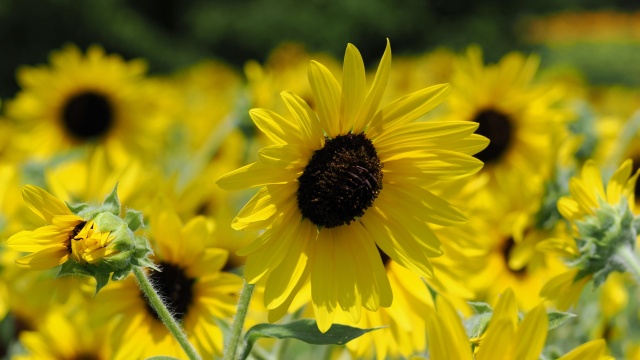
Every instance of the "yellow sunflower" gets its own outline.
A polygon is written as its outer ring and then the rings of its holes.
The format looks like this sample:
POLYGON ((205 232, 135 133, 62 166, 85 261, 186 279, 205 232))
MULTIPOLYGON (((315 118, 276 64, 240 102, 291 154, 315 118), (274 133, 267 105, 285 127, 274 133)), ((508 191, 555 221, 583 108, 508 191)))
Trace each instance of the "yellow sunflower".
POLYGON ((223 176, 217 183, 223 189, 234 190, 260 186, 259 191, 240 212, 232 224, 235 229, 267 229, 260 237, 238 254, 248 257, 244 275, 250 284, 266 278, 265 304, 270 310, 284 305, 296 293, 300 283, 310 278, 313 306, 319 329, 324 332, 329 329, 337 312, 344 311, 355 322, 359 321, 362 307, 371 310, 392 305, 392 292, 376 245, 396 262, 425 277, 434 275, 428 258, 442 255, 439 242, 428 224, 450 225, 466 221, 465 215, 427 189, 432 184, 467 176, 479 170, 483 164, 471 156, 488 145, 486 138, 472 133, 479 125, 468 122, 413 122, 442 102, 449 85, 437 85, 412 93, 381 108, 380 104, 387 82, 391 60, 391 51, 388 43, 370 89, 367 93, 363 59, 354 45, 347 45, 341 85, 323 64, 311 60, 309 71, 309 81, 314 95, 317 112, 295 94, 285 91, 280 95, 293 116, 289 119, 267 109, 252 109, 250 114, 254 122, 274 144, 260 150, 258 161, 223 176))
POLYGON ((84 55, 77 47, 70 45, 50 55, 51 66, 21 67, 17 73, 18 82, 22 89, 13 101, 7 102, 7 116, 17 122, 23 136, 16 140, 19 147, 28 150, 31 155, 46 156, 71 147, 91 143, 99 143, 108 146, 110 156, 116 157, 129 155, 144 156, 159 148, 157 138, 163 123, 153 104, 157 99, 144 78, 146 64, 139 60, 126 62, 119 55, 106 55, 100 46, 91 46, 84 55))
POLYGON ((79 233, 86 223, 82 218, 72 213, 64 203, 39 187, 27 185, 22 190, 23 197, 30 210, 48 224, 31 231, 24 230, 15 234, 8 239, 7 244, 13 250, 32 253, 16 260, 17 265, 25 268, 42 270, 52 268, 62 264, 68 260, 72 253, 72 241, 79 233))
POLYGON ((533 189, 541 185, 541 179, 552 167, 553 134, 561 129, 558 125, 563 121, 563 115, 552 106, 560 100, 560 94, 549 86, 534 85, 533 80, 538 67, 538 58, 534 56, 526 57, 517 53, 508 54, 496 65, 484 65, 481 50, 477 47, 470 47, 465 56, 457 60, 452 78, 452 94, 447 103, 448 109, 445 117, 449 119, 472 121, 480 124, 477 133, 490 139, 489 145, 475 156, 486 164, 483 171, 490 174, 507 171, 515 172, 519 176, 530 177, 526 187, 533 189))
MULTIPOLYGON (((184 224, 173 211, 167 210, 154 215, 151 221, 151 239, 156 255, 155 262, 163 270, 159 272, 151 271, 148 275, 163 299, 168 301, 167 307, 177 318, 200 354, 206 359, 222 353, 223 343, 222 332, 215 319, 228 321, 234 311, 242 281, 237 275, 221 271, 227 260, 227 251, 209 246, 211 242, 211 226, 204 217, 197 217, 184 224)), ((104 321, 116 319, 117 324, 114 332, 117 343, 127 344, 136 343, 136 352, 130 354, 131 358, 145 358, 156 355, 184 357, 184 352, 148 303, 132 276, 124 280, 110 283, 97 295, 95 301, 96 311, 104 321)))

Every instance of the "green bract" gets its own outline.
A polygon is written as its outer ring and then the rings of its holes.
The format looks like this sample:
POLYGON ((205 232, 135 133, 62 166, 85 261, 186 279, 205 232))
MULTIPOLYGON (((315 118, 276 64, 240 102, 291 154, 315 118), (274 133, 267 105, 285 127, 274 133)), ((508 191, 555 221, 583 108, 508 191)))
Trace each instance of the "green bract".
MULTIPOLYGON (((92 221, 99 234, 108 233, 109 242, 104 246, 109 250, 108 254, 94 262, 79 262, 72 258, 63 264, 56 277, 67 275, 82 275, 91 276, 96 279, 96 293, 111 280, 120 280, 126 277, 134 267, 150 267, 159 271, 149 257, 153 252, 148 241, 144 237, 133 234, 144 225, 141 212, 134 210, 126 210, 124 218, 120 217, 121 207, 117 194, 117 184, 100 206, 92 206, 85 203, 67 204, 71 211, 80 216, 88 223, 92 221)), ((86 239, 75 238, 71 241, 86 241, 86 239)))

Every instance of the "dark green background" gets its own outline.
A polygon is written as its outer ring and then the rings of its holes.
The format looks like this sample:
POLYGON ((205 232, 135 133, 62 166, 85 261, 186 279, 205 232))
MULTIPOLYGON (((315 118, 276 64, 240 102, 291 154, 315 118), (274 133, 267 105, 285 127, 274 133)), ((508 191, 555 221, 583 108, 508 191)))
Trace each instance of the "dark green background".
POLYGON ((147 59, 153 73, 165 73, 191 64, 203 58, 223 59, 239 67, 248 59, 264 60, 270 50, 283 41, 300 41, 311 51, 327 51, 341 57, 347 42, 355 43, 366 59, 378 59, 384 47, 384 38, 390 37, 395 54, 419 53, 443 45, 459 50, 471 43, 479 43, 484 49, 487 59, 494 61, 509 50, 538 51, 546 63, 565 62, 574 64, 588 73, 592 81, 640 83, 640 46, 636 44, 604 46, 589 44, 577 44, 560 52, 541 47, 528 46, 522 42, 522 24, 527 18, 564 11, 603 10, 635 11, 638 7, 632 0, 540 0, 523 5, 513 1, 487 0, 344 0, 338 1, 316 0, 226 0, 218 1, 196 0, 138 0, 0 0, 0 98, 12 97, 16 92, 15 69, 21 64, 38 64, 46 62, 48 53, 70 41, 84 48, 91 43, 100 43, 110 52, 120 53, 127 58, 142 57, 147 59))

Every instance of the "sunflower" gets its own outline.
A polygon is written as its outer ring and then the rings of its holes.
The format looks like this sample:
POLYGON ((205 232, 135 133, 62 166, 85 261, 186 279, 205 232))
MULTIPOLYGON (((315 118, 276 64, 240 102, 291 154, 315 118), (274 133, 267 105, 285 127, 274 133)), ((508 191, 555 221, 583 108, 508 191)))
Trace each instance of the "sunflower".
POLYGON ((449 85, 436 85, 400 98, 380 108, 390 69, 391 51, 388 43, 370 89, 367 93, 363 60, 357 49, 349 43, 345 55, 342 86, 321 63, 310 61, 309 80, 314 95, 317 112, 295 94, 285 91, 280 95, 294 118, 288 119, 266 109, 254 109, 249 112, 254 122, 274 144, 260 150, 258 161, 231 172, 217 181, 219 186, 228 191, 260 186, 259 191, 240 212, 232 224, 235 229, 266 229, 259 238, 238 253, 248 257, 244 275, 250 284, 266 278, 265 305, 271 310, 287 303, 304 281, 310 279, 314 312, 320 331, 329 330, 337 312, 343 311, 355 322, 359 321, 362 307, 371 310, 392 305, 392 292, 376 245, 396 262, 425 277, 434 275, 428 258, 442 255, 439 242, 428 223, 449 225, 467 221, 462 213, 428 190, 429 185, 466 176, 479 170, 483 164, 471 156, 485 147, 488 140, 472 133, 479 125, 468 122, 413 122, 442 102, 449 85))
POLYGON ((50 66, 20 68, 17 75, 18 82, 22 89, 13 101, 7 102, 7 116, 17 122, 23 136, 16 140, 18 147, 28 150, 31 155, 46 156, 62 150, 89 143, 99 143, 107 146, 109 154, 115 157, 131 155, 144 156, 157 149, 157 136, 164 123, 154 109, 155 94, 143 77, 147 67, 143 61, 135 60, 127 62, 117 55, 106 55, 100 46, 90 46, 85 56, 77 47, 70 45, 62 50, 51 54, 50 66))
POLYGON ((24 354, 13 355, 12 359, 19 360, 66 360, 89 359, 99 360, 116 359, 126 359, 126 353, 132 350, 121 347, 115 351, 107 336, 105 328, 96 329, 90 322, 85 303, 84 308, 80 307, 73 311, 69 310, 69 306, 60 306, 52 308, 48 314, 40 319, 37 329, 20 333, 19 340, 25 350, 24 354))
MULTIPOLYGON (((491 174, 508 171, 529 179, 526 190, 539 187, 544 176, 552 167, 553 134, 563 129, 559 126, 564 120, 563 114, 553 107, 560 99, 560 94, 550 86, 535 85, 532 83, 538 67, 538 58, 534 56, 526 57, 517 53, 508 54, 496 65, 484 65, 481 50, 477 47, 469 47, 466 56, 457 60, 452 78, 452 94, 447 103, 448 107, 445 117, 449 119, 471 121, 480 124, 477 133, 490 139, 489 145, 475 156, 486 164, 482 171, 491 174)), ((495 185, 491 181, 490 186, 495 189, 495 185)))
MULTIPOLYGON (((176 317, 182 325, 189 338, 204 358, 212 358, 214 354, 221 355, 223 346, 221 330, 215 319, 228 320, 234 311, 242 281, 237 275, 221 271, 227 259, 228 251, 210 246, 211 226, 204 217, 196 217, 184 224, 172 210, 164 210, 153 215, 151 221, 151 239, 156 255, 155 263, 163 270, 160 272, 150 271, 148 275, 163 299, 168 300, 167 307, 176 317)), ((131 358, 145 358, 155 355, 163 355, 181 357, 185 356, 179 344, 172 336, 146 300, 132 276, 124 280, 110 283, 96 296, 96 312, 102 315, 100 320, 106 321, 112 318, 116 319, 115 342, 125 344, 136 343, 137 352, 131 354, 131 358)))
POLYGON ((62 264, 68 260, 72 253, 72 246, 71 242, 82 230, 86 223, 82 218, 72 213, 64 203, 41 188, 27 184, 22 191, 23 197, 29 209, 48 225, 42 226, 32 231, 20 231, 8 239, 7 245, 14 250, 32 253, 16 260, 17 265, 25 268, 42 270, 52 268, 62 264))
POLYGON ((556 301, 560 309, 567 308, 576 302, 582 289, 590 279, 594 279, 596 285, 603 282, 612 271, 625 271, 619 267, 620 261, 616 257, 617 248, 628 246, 633 250, 636 240, 636 233, 631 224, 612 226, 605 225, 603 230, 600 220, 610 217, 616 221, 625 216, 625 212, 631 213, 634 209, 634 192, 639 171, 632 175, 632 160, 628 159, 612 174, 605 187, 601 172, 593 160, 588 160, 582 168, 580 174, 570 179, 569 184, 570 195, 562 197, 558 200, 557 206, 561 215, 572 224, 571 232, 576 239, 549 239, 539 244, 538 248, 553 254, 569 259, 575 268, 558 275, 548 281, 541 290, 541 296, 556 301), (595 239, 586 231, 595 231, 599 238, 595 239))

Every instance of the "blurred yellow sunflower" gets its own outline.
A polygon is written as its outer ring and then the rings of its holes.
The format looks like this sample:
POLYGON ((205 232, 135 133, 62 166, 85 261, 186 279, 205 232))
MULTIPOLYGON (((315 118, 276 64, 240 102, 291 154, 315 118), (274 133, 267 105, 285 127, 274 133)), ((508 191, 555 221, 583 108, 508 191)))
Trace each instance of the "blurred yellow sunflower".
POLYGON ((452 78, 452 94, 448 101, 448 110, 445 117, 452 120, 463 120, 477 122, 479 126, 477 133, 490 139, 490 144, 475 156, 486 164, 482 172, 494 173, 507 171, 513 172, 528 179, 527 188, 521 190, 534 189, 541 185, 541 180, 553 166, 552 154, 554 134, 562 129, 558 126, 563 120, 563 114, 552 107, 560 98, 559 93, 549 86, 534 85, 533 80, 537 70, 539 61, 535 56, 526 57, 517 53, 508 54, 496 65, 484 65, 481 50, 477 47, 470 47, 465 56, 457 60, 452 78))
MULTIPOLYGON (((486 331, 478 338, 468 339, 467 334, 459 316, 449 301, 440 295, 436 300, 437 312, 428 315, 427 330, 429 344, 430 360, 533 360, 537 360, 542 354, 548 331, 548 319, 544 304, 537 305, 520 320, 515 298, 512 290, 508 289, 497 302, 486 331)), ((563 356, 558 360, 609 360, 613 358, 606 355, 606 346, 603 340, 595 340, 582 345, 563 356)))
POLYGON ((619 167, 611 177, 606 186, 606 191, 603 182, 601 173, 594 161, 587 161, 582 168, 580 175, 570 179, 569 184, 570 195, 562 197, 558 201, 558 209, 562 216, 574 224, 588 215, 595 215, 598 208, 600 208, 602 203, 606 203, 612 205, 617 205, 622 198, 626 198, 627 204, 632 212, 634 208, 634 193, 639 171, 632 175, 632 160, 628 159, 619 167))
MULTIPOLYGON (((596 218, 598 211, 608 206, 620 207, 621 203, 632 212, 635 206, 634 202, 636 182, 640 171, 636 171, 632 176, 632 160, 628 159, 622 163, 611 176, 605 186, 600 170, 593 160, 588 160, 582 167, 580 174, 570 179, 569 184, 569 195, 561 197, 558 201, 557 206, 561 215, 570 222, 572 235, 579 239, 581 235, 588 239, 587 234, 580 234, 578 223, 590 217, 596 218)), ((582 272, 580 268, 567 271, 552 278, 545 284, 541 291, 542 296, 557 303, 559 309, 566 309, 577 301, 582 289, 594 275, 597 283, 603 281, 610 272, 616 269, 608 266, 610 254, 600 249, 585 250, 581 251, 573 238, 553 238, 542 242, 536 246, 541 250, 571 260, 578 265, 577 259, 581 259, 582 264, 589 268, 587 272, 582 272)), ((612 245, 607 241, 611 236, 603 236, 599 239, 603 246, 612 245)), ((634 236, 630 241, 635 244, 635 231, 634 236)), ((624 229, 621 225, 617 229, 624 229)))
MULTIPOLYGON (((215 319, 227 321, 233 314, 242 282, 239 276, 221 271, 226 262, 228 251, 210 246, 211 240, 211 226, 204 217, 197 217, 184 224, 172 210, 164 210, 153 216, 151 223, 151 239, 155 253, 155 263, 163 270, 159 272, 151 271, 148 275, 163 299, 167 300, 167 307, 176 317, 182 325, 190 340, 205 359, 222 354, 223 343, 222 332, 215 319)), ((146 300, 132 276, 124 280, 109 283, 95 298, 96 311, 104 322, 115 318, 117 323, 114 333, 116 343, 135 344, 135 353, 130 354, 131 358, 145 358, 156 355, 180 357, 186 356, 178 343, 169 332, 146 300)))
POLYGON ((121 346, 116 351, 109 340, 106 328, 96 329, 90 322, 86 309, 80 308, 73 311, 58 306, 53 308, 47 315, 41 318, 36 330, 22 332, 19 337, 20 342, 25 349, 25 353, 14 355, 11 359, 20 360, 67 360, 88 359, 97 360, 120 359, 127 359, 125 354, 131 350, 121 346))
POLYGON ((258 161, 223 176, 217 183, 222 189, 233 190, 262 187, 240 212, 233 223, 235 229, 267 229, 260 237, 238 253, 247 257, 245 276, 248 282, 255 283, 262 278, 266 279, 265 304, 270 310, 280 307, 296 294, 300 283, 310 278, 314 311, 320 331, 329 330, 337 312, 344 311, 354 323, 359 321, 362 307, 372 311, 392 305, 392 292, 376 245, 396 262, 425 277, 434 275, 428 258, 442 255, 439 241, 428 224, 450 225, 467 221, 462 213, 427 189, 431 184, 467 176, 479 170, 483 164, 471 156, 488 145, 486 138, 472 133, 479 125, 468 122, 413 122, 442 102, 449 85, 436 85, 402 97, 383 107, 379 106, 387 84, 392 52, 388 43, 370 89, 367 93, 363 60, 357 49, 351 44, 347 46, 341 85, 323 64, 312 61, 309 68, 309 81, 314 95, 317 112, 295 94, 285 91, 280 95, 294 118, 290 120, 267 109, 252 109, 250 114, 254 122, 274 144, 260 150, 258 161))
POLYGON ((74 146, 90 143, 98 143, 107 146, 109 155, 115 157, 131 155, 138 156, 148 155, 159 146, 157 138, 163 123, 153 108, 153 102, 157 101, 144 78, 146 66, 142 60, 125 61, 118 55, 106 55, 100 46, 91 46, 84 55, 77 47, 70 45, 50 55, 50 66, 22 67, 17 73, 18 82, 22 89, 13 100, 7 103, 7 116, 17 122, 21 135, 16 141, 19 148, 28 149, 30 155, 47 156, 74 146))

